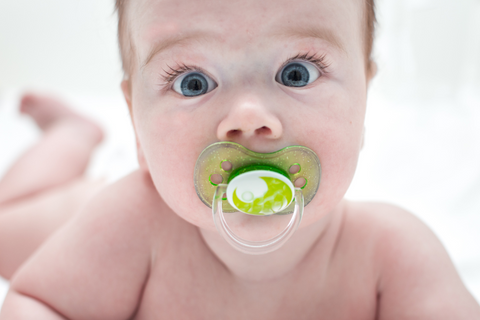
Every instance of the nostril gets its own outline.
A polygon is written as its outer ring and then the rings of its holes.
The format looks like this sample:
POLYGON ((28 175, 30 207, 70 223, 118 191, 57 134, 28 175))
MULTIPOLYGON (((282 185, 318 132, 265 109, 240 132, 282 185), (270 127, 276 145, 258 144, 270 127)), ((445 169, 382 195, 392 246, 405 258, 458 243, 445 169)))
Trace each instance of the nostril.
POLYGON ((242 134, 240 133, 243 131, 239 130, 235 129, 236 130, 231 130, 227 132, 227 139, 233 139, 237 137, 242 134))
POLYGON ((260 128, 255 130, 256 134, 261 135, 270 135, 272 133, 271 129, 265 126, 264 126, 260 128))

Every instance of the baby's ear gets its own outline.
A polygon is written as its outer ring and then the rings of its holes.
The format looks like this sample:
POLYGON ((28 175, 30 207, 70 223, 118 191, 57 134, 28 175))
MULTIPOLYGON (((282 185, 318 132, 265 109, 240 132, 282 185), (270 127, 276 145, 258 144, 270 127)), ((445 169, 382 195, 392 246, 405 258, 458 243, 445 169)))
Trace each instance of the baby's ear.
POLYGON ((371 60, 370 60, 368 64, 367 73, 367 85, 369 84, 372 79, 376 76, 378 69, 378 67, 375 61, 371 60))
POLYGON ((136 137, 137 153, 137 157, 140 169, 143 171, 147 172, 149 171, 142 148, 137 136, 136 137))
POLYGON ((365 126, 364 126, 362 131, 361 144, 361 149, 359 150, 363 150, 364 145, 365 141, 365 126))
POLYGON ((144 171, 148 171, 148 168, 144 155, 141 145, 138 139, 138 135, 136 133, 135 123, 134 123, 132 110, 131 87, 130 81, 128 80, 123 80, 121 83, 121 88, 124 95, 125 100, 127 104, 131 118, 132 123, 135 133, 136 141, 137 153, 137 157, 139 164, 140 168, 144 171))
POLYGON ((131 86, 130 81, 131 80, 125 79, 121 82, 121 89, 122 91, 129 110, 131 117, 132 115, 131 90, 131 86))

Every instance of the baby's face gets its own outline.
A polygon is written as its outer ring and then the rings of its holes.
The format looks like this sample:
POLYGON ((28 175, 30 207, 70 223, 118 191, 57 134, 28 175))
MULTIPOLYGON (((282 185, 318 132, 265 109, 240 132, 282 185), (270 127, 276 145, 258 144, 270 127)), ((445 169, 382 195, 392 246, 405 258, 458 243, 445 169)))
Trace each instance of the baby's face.
POLYGON ((194 189, 193 174, 196 160, 205 147, 217 141, 233 141, 257 152, 272 152, 291 145, 302 145, 315 150, 322 164, 322 178, 317 195, 306 209, 302 227, 328 214, 342 199, 353 177, 362 143, 366 100, 367 80, 365 70, 363 0, 237 0, 233 1, 217 0, 139 0, 129 7, 129 26, 135 52, 135 64, 131 79, 131 92, 126 94, 130 104, 141 155, 161 196, 176 213, 188 221, 202 228, 214 229, 211 210, 200 201, 194 189))

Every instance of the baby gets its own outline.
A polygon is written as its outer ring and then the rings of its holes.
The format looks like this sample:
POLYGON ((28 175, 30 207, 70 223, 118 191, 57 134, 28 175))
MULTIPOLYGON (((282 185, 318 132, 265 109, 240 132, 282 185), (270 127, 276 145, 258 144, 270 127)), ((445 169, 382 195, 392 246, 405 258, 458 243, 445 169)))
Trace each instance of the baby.
MULTIPOLYGON (((429 229, 403 209, 384 204, 347 202, 343 197, 353 177, 363 142, 365 108, 368 84, 375 72, 375 65, 370 61, 374 16, 372 0, 247 0, 237 1, 215 0, 118 0, 120 42, 126 76, 122 86, 136 132, 140 169, 102 191, 40 248, 14 275, 0 319, 367 319, 480 319, 480 308, 462 283, 443 247, 429 229), (235 250, 216 231, 211 210, 197 196, 193 179, 196 160, 206 147, 218 141, 232 141, 258 153, 270 153, 294 145, 306 146, 318 155, 322 169, 321 181, 315 197, 306 207, 300 227, 283 247, 268 254, 250 255, 235 250)), ((229 221, 232 228, 246 239, 273 237, 284 227, 285 216, 257 217, 234 214, 229 221)))

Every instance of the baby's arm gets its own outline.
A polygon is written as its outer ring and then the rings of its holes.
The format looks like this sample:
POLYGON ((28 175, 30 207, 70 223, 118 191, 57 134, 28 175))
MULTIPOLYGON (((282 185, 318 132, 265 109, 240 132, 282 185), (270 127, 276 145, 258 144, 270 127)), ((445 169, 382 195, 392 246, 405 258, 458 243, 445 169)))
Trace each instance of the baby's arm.
POLYGON ((151 260, 152 242, 151 231, 155 223, 155 218, 164 205, 148 177, 140 172, 136 172, 104 190, 88 205, 85 210, 56 233, 18 272, 12 279, 10 291, 4 304, 0 319, 93 319, 128 319, 133 315, 139 303, 143 288, 148 277, 151 260))
POLYGON ((20 319, 18 320, 27 319, 57 320, 66 320, 64 318, 44 304, 33 298, 23 295, 11 290, 8 294, 4 304, 1 314, 1 319, 20 319))
POLYGON ((381 264, 382 268, 379 284, 379 297, 378 320, 405 319, 411 320, 422 319, 431 319, 440 320, 454 319, 461 320, 480 319, 480 308, 478 304, 465 287, 458 274, 445 249, 435 235, 421 222, 416 218, 400 209, 386 206, 384 214, 390 217, 386 219, 382 219, 384 224, 378 243, 378 260, 381 264))

